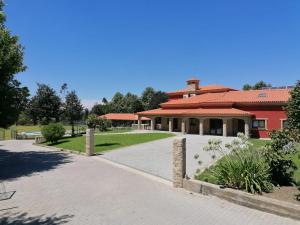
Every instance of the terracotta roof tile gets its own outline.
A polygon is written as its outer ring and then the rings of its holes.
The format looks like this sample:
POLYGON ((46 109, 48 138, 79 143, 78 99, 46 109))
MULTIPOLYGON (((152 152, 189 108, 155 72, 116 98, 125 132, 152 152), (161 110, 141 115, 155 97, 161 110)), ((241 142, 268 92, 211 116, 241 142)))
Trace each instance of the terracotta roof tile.
POLYGON ((207 108, 187 109, 164 109, 160 108, 158 109, 151 110, 147 111, 137 113, 143 116, 153 116, 157 115, 166 116, 249 116, 253 115, 249 112, 241 110, 234 108, 207 108))
MULTIPOLYGON (((105 118, 109 120, 116 120, 129 121, 133 121, 138 120, 138 116, 137 114, 125 113, 108 113, 110 114, 106 114, 99 117, 105 118)), ((146 117, 143 117, 140 119, 145 120, 150 120, 150 119, 146 117)))
POLYGON ((192 97, 179 99, 168 102, 162 104, 162 107, 165 107, 179 105, 187 105, 194 104, 194 105, 206 103, 268 103, 285 103, 288 101, 290 94, 289 95, 290 89, 271 89, 269 90, 261 90, 239 91, 233 91, 218 93, 210 93, 202 94, 192 97))

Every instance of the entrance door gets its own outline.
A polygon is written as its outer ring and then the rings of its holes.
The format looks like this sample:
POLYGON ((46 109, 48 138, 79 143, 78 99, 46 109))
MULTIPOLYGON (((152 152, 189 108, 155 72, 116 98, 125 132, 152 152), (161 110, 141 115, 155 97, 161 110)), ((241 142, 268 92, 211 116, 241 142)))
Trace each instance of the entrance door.
POLYGON ((213 135, 221 135, 223 134, 223 130, 222 127, 223 121, 220 119, 210 119, 210 134, 213 135))

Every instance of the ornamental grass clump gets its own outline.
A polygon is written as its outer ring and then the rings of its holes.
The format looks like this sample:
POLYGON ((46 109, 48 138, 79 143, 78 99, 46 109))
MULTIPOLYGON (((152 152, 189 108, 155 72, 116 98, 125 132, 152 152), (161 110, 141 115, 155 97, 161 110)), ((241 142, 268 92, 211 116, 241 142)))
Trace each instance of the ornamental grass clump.
POLYGON ((270 168, 263 155, 258 150, 254 149, 252 145, 248 142, 248 138, 243 134, 238 134, 238 138, 232 141, 233 142, 224 146, 226 147, 222 147, 222 141, 218 140, 209 140, 208 145, 204 147, 205 152, 206 151, 212 152, 212 158, 216 160, 216 155, 219 154, 224 157, 218 162, 217 162, 215 166, 211 167, 211 171, 212 175, 216 180, 219 185, 226 187, 243 190, 252 193, 270 192, 273 188, 270 177, 270 168))

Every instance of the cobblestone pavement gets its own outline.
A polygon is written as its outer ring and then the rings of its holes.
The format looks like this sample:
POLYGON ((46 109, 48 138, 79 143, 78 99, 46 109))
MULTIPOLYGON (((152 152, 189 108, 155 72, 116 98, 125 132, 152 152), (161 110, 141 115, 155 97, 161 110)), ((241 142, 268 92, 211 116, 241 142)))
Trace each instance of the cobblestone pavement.
POLYGON ((230 203, 211 196, 195 195, 180 189, 175 189, 166 184, 142 175, 137 172, 115 166, 98 157, 92 157, 88 158, 83 156, 66 154, 49 150, 36 146, 32 146, 30 141, 2 141, 0 145, 0 179, 5 181, 7 191, 16 191, 12 198, 8 200, 0 201, 0 224, 38 224, 48 224, 109 225, 181 225, 185 224, 194 225, 203 224, 207 225, 226 224, 234 225, 249 224, 275 225, 280 224, 299 224, 297 221, 258 211, 230 203))
MULTIPOLYGON (((165 179, 172 180, 172 150, 173 142, 176 137, 170 137, 172 138, 163 139, 147 143, 140 144, 127 147, 108 152, 103 153, 100 157, 102 157, 110 160, 116 162, 141 170, 154 175, 159 176, 165 179)), ((187 174, 189 177, 193 177, 197 169, 203 169, 209 166, 213 162, 212 158, 212 154, 202 150, 207 143, 209 139, 214 138, 220 139, 223 141, 223 145, 230 142, 235 138, 231 137, 202 136, 196 135, 185 135, 182 137, 186 137, 187 141, 187 150, 186 154, 187 162, 187 174), (200 166, 197 160, 193 159, 196 153, 199 154, 199 158, 202 162, 200 166)))

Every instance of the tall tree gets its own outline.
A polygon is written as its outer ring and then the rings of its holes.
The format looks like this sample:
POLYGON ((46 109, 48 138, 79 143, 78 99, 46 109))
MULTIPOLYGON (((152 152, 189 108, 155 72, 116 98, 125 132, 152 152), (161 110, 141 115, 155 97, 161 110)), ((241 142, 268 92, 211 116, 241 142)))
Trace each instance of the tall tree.
POLYGON ((125 113, 135 113, 141 111, 143 111, 143 107, 141 102, 138 96, 133 94, 129 92, 124 96, 122 105, 123 107, 122 112, 125 113))
POLYGON ((245 84, 242 89, 245 90, 251 90, 252 88, 253 87, 249 84, 245 84))
POLYGON ((62 112, 61 108, 62 104, 60 97, 57 94, 54 89, 49 86, 45 84, 38 84, 38 88, 35 96, 33 96, 30 102, 29 107, 29 114, 31 115, 32 119, 41 123, 42 124, 47 124, 53 120, 54 118, 56 122, 58 122, 62 112))
POLYGON ((159 108, 161 103, 167 102, 169 98, 167 94, 166 93, 161 91, 157 91, 153 97, 150 103, 149 108, 150 109, 154 109, 159 108))
POLYGON ((287 105, 286 109, 288 118, 288 123, 290 128, 297 131, 299 135, 300 133, 300 80, 298 80, 295 87, 294 87, 290 93, 290 98, 287 105))
POLYGON ((92 114, 101 115, 102 115, 106 114, 110 112, 110 104, 96 104, 92 107, 91 112, 92 114))
POLYGON ((83 107, 75 91, 70 91, 72 92, 67 93, 65 100, 64 107, 64 114, 65 118, 69 121, 72 127, 72 136, 74 136, 74 123, 82 118, 82 115, 83 107))
POLYGON ((147 87, 143 92, 141 98, 142 103, 144 108, 144 110, 148 110, 152 109, 150 104, 153 100, 155 94, 155 90, 151 87, 147 87))
POLYGON ((243 90, 260 90, 267 87, 271 87, 273 86, 269 83, 267 83, 263 81, 260 81, 256 82, 252 87, 250 84, 246 84, 243 86, 243 90))
POLYGON ((111 112, 118 113, 122 113, 124 111, 123 108, 123 100, 124 96, 119 92, 117 92, 113 97, 110 103, 111 105, 111 112))
POLYGON ((11 34, 11 32, 7 29, 5 25, 6 17, 4 11, 3 12, 4 5, 3 1, 0 0, 0 127, 6 128, 15 123, 17 120, 20 113, 24 108, 28 99, 29 91, 27 87, 21 87, 21 83, 13 77, 18 73, 25 71, 26 67, 23 63, 23 54, 24 49, 20 43, 19 45, 19 40, 17 36, 11 34))
POLYGON ((104 104, 108 104, 108 100, 104 97, 102 99, 102 103, 104 104))

